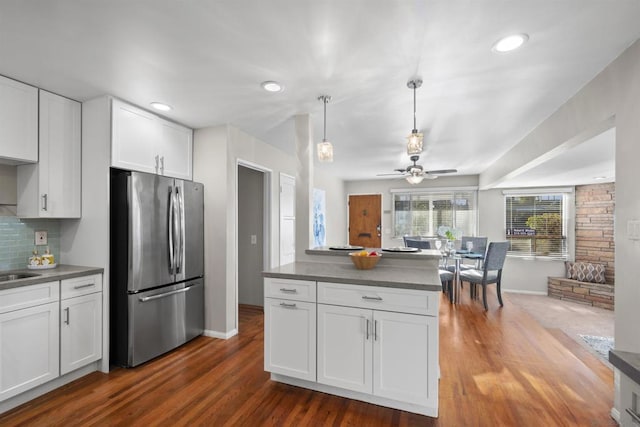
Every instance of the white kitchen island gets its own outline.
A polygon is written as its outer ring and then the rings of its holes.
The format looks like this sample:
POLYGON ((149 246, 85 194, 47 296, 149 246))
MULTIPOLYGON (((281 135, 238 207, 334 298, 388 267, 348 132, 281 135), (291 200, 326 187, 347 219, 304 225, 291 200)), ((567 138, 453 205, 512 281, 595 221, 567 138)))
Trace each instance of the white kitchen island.
POLYGON ((437 267, 437 257, 421 257, 420 261, 406 265, 396 265, 384 256, 376 268, 369 270, 357 270, 347 257, 325 257, 321 255, 312 257, 323 262, 295 262, 264 272, 265 300, 265 370, 271 372, 271 380, 433 417, 438 416, 439 349, 438 330, 438 311, 441 288, 437 267))

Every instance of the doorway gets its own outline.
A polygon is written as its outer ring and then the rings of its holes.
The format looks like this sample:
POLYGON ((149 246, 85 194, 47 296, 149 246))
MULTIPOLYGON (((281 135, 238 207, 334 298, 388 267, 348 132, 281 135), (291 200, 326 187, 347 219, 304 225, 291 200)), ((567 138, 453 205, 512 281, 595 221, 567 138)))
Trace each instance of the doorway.
POLYGON ((348 200, 349 212, 349 244, 373 248, 381 248, 381 218, 382 194, 372 194, 370 195, 350 195, 348 200))
POLYGON ((238 292, 237 299, 239 305, 263 306, 263 280, 261 274, 265 267, 265 250, 268 237, 265 216, 265 172, 239 164, 238 169, 237 191, 238 199, 237 222, 237 270, 238 274, 237 279, 238 292))

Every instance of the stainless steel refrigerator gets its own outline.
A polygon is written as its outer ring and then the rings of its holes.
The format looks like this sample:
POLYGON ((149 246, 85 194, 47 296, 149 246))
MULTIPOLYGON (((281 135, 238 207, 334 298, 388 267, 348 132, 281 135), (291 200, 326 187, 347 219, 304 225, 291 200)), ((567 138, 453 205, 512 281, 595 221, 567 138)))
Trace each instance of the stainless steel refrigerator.
POLYGON ((110 353, 111 363, 122 366, 133 367, 171 350, 203 333, 204 327, 203 251, 203 184, 151 174, 111 169, 110 210, 110 353))

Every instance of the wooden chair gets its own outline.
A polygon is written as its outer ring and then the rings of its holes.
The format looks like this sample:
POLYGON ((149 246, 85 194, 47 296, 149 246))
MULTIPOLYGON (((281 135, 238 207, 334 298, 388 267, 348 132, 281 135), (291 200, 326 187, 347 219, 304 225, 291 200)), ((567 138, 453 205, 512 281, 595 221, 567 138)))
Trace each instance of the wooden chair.
POLYGON ((465 281, 470 283, 470 294, 473 299, 477 284, 482 285, 484 310, 488 310, 486 294, 486 286, 495 283, 497 295, 500 305, 503 306, 503 302, 501 296, 501 277, 504 264, 509 246, 509 241, 503 242, 491 242, 488 247, 482 269, 469 269, 460 271, 460 279, 463 283, 465 281))

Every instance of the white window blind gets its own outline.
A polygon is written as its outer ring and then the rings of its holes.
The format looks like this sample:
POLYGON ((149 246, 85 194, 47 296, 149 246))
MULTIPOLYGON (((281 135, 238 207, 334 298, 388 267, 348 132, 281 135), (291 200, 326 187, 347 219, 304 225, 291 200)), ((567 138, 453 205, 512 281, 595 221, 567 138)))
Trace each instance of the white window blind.
POLYGON ((532 257, 548 257, 558 259, 567 259, 568 255, 567 246, 567 193, 557 192, 541 193, 535 194, 529 192, 522 194, 505 194, 506 226, 506 239, 511 243, 509 254, 513 256, 532 257))

